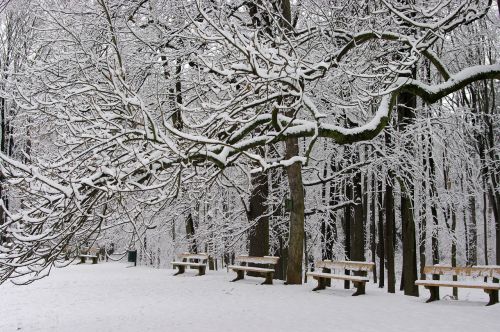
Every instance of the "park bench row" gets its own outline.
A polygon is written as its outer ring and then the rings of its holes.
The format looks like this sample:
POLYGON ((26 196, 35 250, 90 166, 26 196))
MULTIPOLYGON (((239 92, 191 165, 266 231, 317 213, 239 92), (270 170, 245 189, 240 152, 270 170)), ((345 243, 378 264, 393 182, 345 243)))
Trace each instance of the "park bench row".
MULTIPOLYGON (((424 267, 424 273, 433 275, 433 280, 418 280, 414 283, 429 289, 431 296, 427 302, 439 300, 439 287, 475 288, 482 289, 489 294, 490 299, 487 305, 498 303, 498 292, 500 288, 500 283, 481 281, 458 281, 434 280, 440 275, 446 275, 466 277, 479 277, 500 279, 500 266, 489 266, 455 267, 440 265, 424 267)), ((337 261, 325 260, 316 262, 315 266, 319 271, 307 272, 307 276, 314 278, 318 283, 313 291, 322 290, 329 286, 332 279, 352 282, 356 290, 353 296, 366 294, 365 285, 369 280, 367 272, 373 272, 375 264, 371 262, 349 261, 337 261)), ((240 265, 229 265, 228 268, 237 274, 233 282, 244 279, 245 273, 251 272, 262 275, 265 279, 262 284, 272 284, 275 267, 278 263, 279 257, 270 256, 258 257, 240 255, 235 258, 235 262, 240 265)), ((179 269, 175 275, 184 273, 186 268, 198 269, 198 275, 204 275, 209 257, 206 253, 195 254, 186 253, 179 255, 179 261, 171 262, 174 267, 179 269)))

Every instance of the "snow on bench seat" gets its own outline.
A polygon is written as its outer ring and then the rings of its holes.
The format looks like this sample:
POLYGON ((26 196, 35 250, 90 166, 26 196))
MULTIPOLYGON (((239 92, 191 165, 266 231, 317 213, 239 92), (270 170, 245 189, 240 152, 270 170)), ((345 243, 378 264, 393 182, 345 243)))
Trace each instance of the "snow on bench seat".
POLYGON ((276 271, 274 269, 264 268, 255 267, 249 266, 242 266, 230 265, 232 266, 228 266, 229 269, 234 270, 250 271, 259 272, 272 272, 276 271))
POLYGON ((206 266, 206 264, 202 263, 186 262, 182 262, 174 261, 170 263, 175 266, 179 265, 188 266, 192 266, 197 267, 202 266, 206 266))
POLYGON ((81 254, 77 256, 80 258, 80 264, 81 264, 85 263, 87 258, 93 259, 92 260, 92 264, 97 264, 98 262, 98 257, 97 255, 81 254))
POLYGON ((467 288, 482 289, 500 290, 500 284, 496 284, 485 282, 478 282, 456 281, 451 281, 429 280, 417 280, 414 284, 424 286, 447 287, 467 288))
POLYGON ((373 271, 375 263, 371 262, 353 261, 337 261, 325 260, 316 262, 316 268, 343 269, 357 271, 373 271))
POLYGON ((316 278, 327 278, 332 279, 347 280, 357 282, 365 282, 369 281, 369 277, 358 276, 346 275, 334 274, 318 272, 307 272, 307 275, 316 278))

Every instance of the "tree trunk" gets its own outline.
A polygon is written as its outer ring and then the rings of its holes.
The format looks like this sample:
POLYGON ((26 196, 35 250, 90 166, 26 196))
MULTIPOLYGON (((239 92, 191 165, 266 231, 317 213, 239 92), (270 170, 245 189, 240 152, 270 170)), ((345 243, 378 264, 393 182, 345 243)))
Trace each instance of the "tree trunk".
POLYGON ((390 179, 392 176, 388 173, 388 178, 386 183, 385 200, 386 223, 385 228, 385 249, 387 265, 388 281, 387 279, 388 289, 388 293, 395 293, 395 279, 394 250, 395 250, 393 241, 394 237, 394 204, 393 189, 392 184, 390 179))
POLYGON ((469 259, 469 264, 473 265, 477 265, 478 260, 477 257, 477 225, 476 206, 476 202, 475 193, 471 193, 470 201, 471 221, 469 228, 469 238, 470 242, 469 247, 470 254, 469 259))
MULTIPOLYGON (((414 193, 413 176, 411 172, 406 171, 404 177, 407 182, 401 183, 401 212, 403 256, 402 284, 405 295, 418 296, 418 288, 415 284, 418 275, 417 268, 416 233, 413 209, 414 205, 414 193)), ((414 95, 407 93, 401 93, 398 98, 398 130, 402 132, 406 131, 407 127, 413 123, 415 118, 416 98, 414 95)), ((412 140, 406 140, 405 145, 406 152, 414 151, 414 145, 412 140)), ((411 78, 416 78, 416 68, 412 68, 411 78)))
MULTIPOLYGON (((267 172, 259 172, 251 175, 252 189, 249 203, 248 220, 256 225, 250 230, 249 237, 249 256, 264 256, 269 255, 269 219, 267 215, 267 207, 266 203, 269 195, 268 178, 267 172)), ((254 276, 259 276, 259 273, 249 271, 247 275, 254 276)), ((255 264, 249 264, 249 266, 255 266, 255 264)))
MULTIPOLYGON (((353 193, 355 203, 354 208, 354 214, 352 232, 352 249, 351 256, 352 260, 357 261, 365 261, 365 256, 364 247, 365 243, 364 224, 364 209, 363 204, 362 181, 362 176, 360 170, 354 174, 353 181, 353 193)), ((363 271, 356 271, 354 275, 362 275, 363 271)))
POLYGON ((194 225, 193 218, 191 213, 189 213, 187 218, 186 221, 186 236, 188 240, 190 243, 189 248, 189 252, 193 253, 197 253, 198 251, 195 237, 195 230, 194 225))
MULTIPOLYGON (((385 231, 385 248, 387 267, 388 278, 387 283, 389 293, 395 293, 395 254, 394 234, 395 224, 394 207, 393 182, 394 177, 390 169, 386 178, 385 205, 386 220, 385 231)), ((391 143, 390 135, 386 131, 385 136, 385 145, 390 147, 391 143)))
POLYGON ((375 263, 373 274, 374 278, 374 283, 377 284, 377 278, 376 255, 377 250, 376 243, 376 194, 375 190, 376 186, 376 181, 375 176, 372 172, 371 191, 371 195, 370 214, 371 218, 370 231, 371 261, 375 263))
MULTIPOLYGON (((351 231, 352 216, 351 205, 347 205, 344 209, 344 216, 343 221, 344 225, 344 238, 345 238, 344 242, 345 260, 351 260, 352 256, 351 255, 351 250, 352 244, 351 246, 352 229, 351 231)), ((345 188, 346 196, 347 200, 353 200, 352 187, 350 183, 346 183, 345 188)), ((344 282, 344 289, 350 289, 350 283, 347 279, 344 282)), ((345 274, 350 274, 350 270, 345 270, 345 274)))
POLYGON ((488 256, 488 212, 487 199, 487 195, 485 191, 483 194, 483 229, 484 235, 483 233, 484 241, 484 265, 488 265, 489 261, 488 256))
MULTIPOLYGON (((420 272, 420 279, 425 281, 426 277, 424 272, 424 268, 426 263, 426 252, 427 230, 427 202, 428 198, 427 191, 427 180, 423 179, 425 180, 420 183, 422 184, 421 189, 421 206, 419 216, 419 238, 420 272)), ((424 145, 423 167, 424 171, 424 175, 428 180, 427 154, 428 154, 427 149, 430 149, 426 143, 425 137, 422 141, 424 145)))
MULTIPOLYGON (((452 267, 456 267, 457 261, 457 253, 456 238, 455 233, 457 220, 456 222, 456 215, 455 210, 452 206, 451 216, 452 220, 451 229, 452 240, 451 253, 451 263, 452 267)), ((455 299, 458 299, 458 288, 454 287, 453 288, 453 295, 455 299)), ((452 279, 454 280, 452 281, 457 281, 457 277, 455 274, 452 279)))
MULTIPOLYGON (((302 263, 303 253, 304 231, 304 191, 302 181, 302 173, 301 175, 302 166, 300 162, 296 162, 287 167, 287 173, 290 191, 292 205, 290 214, 289 237, 287 273, 286 284, 302 284, 302 263)), ((288 138, 286 141, 285 154, 285 158, 289 159, 299 154, 298 138, 288 138)))
POLYGON ((384 211, 385 213, 384 205, 383 182, 378 180, 378 194, 377 192, 378 200, 378 237, 379 271, 379 288, 384 288, 385 284, 385 257, 384 232, 385 234, 384 227, 384 211))
POLYGON ((403 283, 405 295, 417 296, 419 295, 418 288, 415 284, 418 275, 417 268, 416 236, 415 231, 415 225, 413 215, 412 204, 413 200, 407 196, 409 196, 408 192, 405 189, 402 193, 401 202, 402 232, 404 233, 403 250, 403 270, 404 276, 403 283))
MULTIPOLYGON (((437 196, 436 183, 435 185, 436 180, 435 167, 434 160, 432 154, 431 148, 428 150, 429 154, 430 188, 431 205, 432 225, 433 225, 431 242, 432 250, 432 261, 433 265, 439 264, 440 260, 439 253, 439 240, 438 225, 437 204, 436 200, 437 196)), ((439 275, 433 275, 433 280, 439 280, 439 275)), ((433 147, 430 141, 429 147, 433 147)))

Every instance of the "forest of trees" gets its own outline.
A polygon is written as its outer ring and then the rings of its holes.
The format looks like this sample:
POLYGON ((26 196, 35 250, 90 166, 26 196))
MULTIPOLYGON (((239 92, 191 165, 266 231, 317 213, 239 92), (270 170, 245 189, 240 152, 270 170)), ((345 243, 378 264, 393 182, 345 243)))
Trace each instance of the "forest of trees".
POLYGON ((1 134, 0 175, 0 282, 25 276, 29 282, 47 275, 53 266, 66 266, 63 250, 83 244, 115 245, 121 252, 137 247, 143 264, 164 267, 180 251, 209 252, 215 265, 228 262, 236 253, 280 256, 277 278, 299 285, 318 259, 339 259, 376 262, 375 282, 393 294, 399 288, 407 295, 419 295, 414 281, 421 276, 425 264, 500 265, 500 24, 498 3, 491 0, 231 0, 96 0, 83 3, 59 0, 2 2, 0 37, 0 108, 1 134))

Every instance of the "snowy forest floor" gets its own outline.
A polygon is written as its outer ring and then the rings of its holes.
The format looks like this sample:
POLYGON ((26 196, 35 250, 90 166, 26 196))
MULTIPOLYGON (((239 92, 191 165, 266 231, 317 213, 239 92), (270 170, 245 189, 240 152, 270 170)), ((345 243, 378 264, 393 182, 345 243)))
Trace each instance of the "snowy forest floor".
MULTIPOLYGON (((224 271, 207 271, 207 275, 196 278, 194 269, 187 271, 184 275, 173 277, 174 270, 133 267, 129 268, 123 263, 102 263, 95 265, 72 265, 66 268, 54 270, 49 277, 27 286, 17 286, 9 284, 0 285, 0 331, 190 331, 385 331, 496 331, 500 325, 500 304, 486 307, 487 295, 480 290, 459 290, 460 301, 446 299, 428 304, 424 303, 429 291, 422 289, 420 298, 389 294, 370 283, 365 296, 352 297, 353 290, 344 290, 341 283, 335 283, 334 287, 318 292, 312 292, 315 282, 311 280, 308 285, 294 286, 284 286, 282 281, 275 281, 274 285, 258 285, 264 279, 251 277, 234 283, 228 282, 234 277, 234 273, 224 271)), ((451 289, 443 288, 440 295, 450 294, 451 289)))

